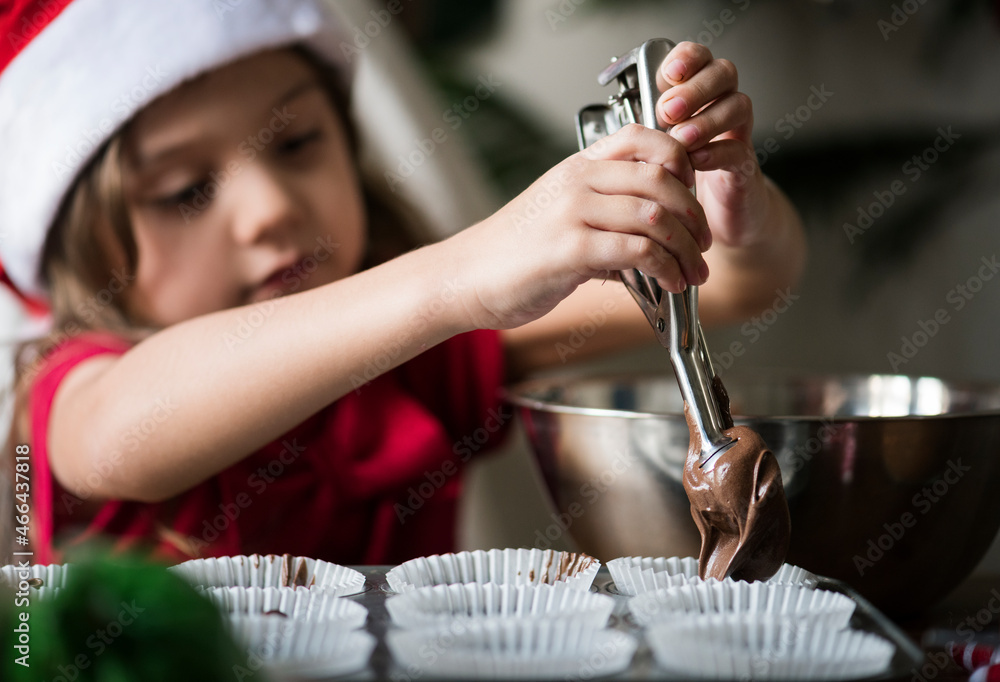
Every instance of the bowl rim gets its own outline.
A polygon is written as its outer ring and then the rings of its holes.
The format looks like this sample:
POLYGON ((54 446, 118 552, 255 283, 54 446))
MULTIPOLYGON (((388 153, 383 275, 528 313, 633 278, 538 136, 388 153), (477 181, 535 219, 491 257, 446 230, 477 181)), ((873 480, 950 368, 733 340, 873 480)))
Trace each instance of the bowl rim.
MULTIPOLYGON (((542 387, 555 387, 575 383, 615 380, 629 382, 660 377, 674 377, 672 371, 659 370, 648 372, 634 370, 614 372, 572 373, 523 380, 501 389, 501 399, 515 406, 541 412, 587 416, 617 417, 627 419, 661 419, 665 417, 683 419, 683 412, 657 412, 581 406, 553 403, 529 397, 529 393, 536 392, 542 387)), ((819 380, 823 381, 868 380, 876 377, 891 380, 904 379, 908 381, 928 380, 941 383, 950 389, 981 393, 994 393, 1000 396, 1000 384, 987 382, 955 381, 932 376, 871 373, 842 373, 801 371, 784 368, 755 368, 737 370, 727 377, 732 378, 773 377, 778 375, 785 379, 819 380)), ((749 420, 756 422, 780 421, 841 423, 848 422, 921 421, 947 419, 977 418, 1000 415, 1000 408, 996 409, 937 414, 887 415, 883 416, 839 414, 827 415, 822 414, 810 415, 793 414, 759 415, 734 414, 733 418, 738 422, 749 420)))

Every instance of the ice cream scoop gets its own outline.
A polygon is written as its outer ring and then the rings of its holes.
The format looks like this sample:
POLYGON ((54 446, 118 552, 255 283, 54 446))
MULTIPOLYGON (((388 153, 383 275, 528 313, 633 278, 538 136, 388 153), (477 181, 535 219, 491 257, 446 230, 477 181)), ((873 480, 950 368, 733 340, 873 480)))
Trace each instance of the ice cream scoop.
MULTIPOLYGON (((698 287, 689 286, 679 294, 665 292, 655 279, 636 269, 620 272, 620 277, 654 329, 657 338, 668 352, 685 404, 685 411, 690 433, 690 447, 685 466, 684 483, 702 539, 699 567, 701 577, 767 579, 781 567, 787 550, 790 532, 789 514, 777 462, 758 434, 745 427, 733 427, 726 393, 713 368, 698 316, 698 287)), ((657 99, 656 70, 675 45, 667 39, 653 39, 617 59, 597 76, 601 85, 617 82, 620 90, 605 104, 590 105, 580 110, 577 121, 578 142, 582 149, 631 122, 660 130, 667 129, 658 123, 654 107, 657 99)))

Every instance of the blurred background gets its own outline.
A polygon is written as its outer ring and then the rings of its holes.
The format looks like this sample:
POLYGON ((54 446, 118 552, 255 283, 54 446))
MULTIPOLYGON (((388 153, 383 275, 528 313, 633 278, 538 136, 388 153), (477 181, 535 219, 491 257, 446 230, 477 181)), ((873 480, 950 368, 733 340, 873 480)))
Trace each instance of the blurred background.
MULTIPOLYGON (((596 74, 614 57, 654 37, 699 41, 738 66, 742 90, 751 96, 755 110, 755 142, 763 169, 784 188, 803 213, 809 241, 809 264, 797 298, 787 311, 761 319, 756 325, 709 330, 708 343, 722 377, 730 366, 781 367, 847 373, 895 373, 1000 382, 1000 279, 995 260, 1000 253, 1000 147, 997 134, 1000 121, 1000 5, 992 0, 865 2, 858 0, 615 0, 336 0, 354 28, 345 49, 358 66, 355 106, 372 166, 385 175, 388 185, 423 211, 442 236, 489 215, 555 163, 576 150, 574 116, 582 105, 604 101, 610 92, 597 85, 596 74), (737 358, 722 354, 736 342, 745 352, 737 358)), ((516 427, 506 449, 474 464, 466 488, 461 537, 463 549, 533 545, 553 518, 522 434, 516 427)), ((565 372, 667 368, 669 360, 662 348, 651 348, 565 372)), ((6 342, 22 328, 16 309, 5 298, 0 304, 0 328, 6 342)), ((995 544, 983 566, 1000 572, 1000 548, 995 544)))

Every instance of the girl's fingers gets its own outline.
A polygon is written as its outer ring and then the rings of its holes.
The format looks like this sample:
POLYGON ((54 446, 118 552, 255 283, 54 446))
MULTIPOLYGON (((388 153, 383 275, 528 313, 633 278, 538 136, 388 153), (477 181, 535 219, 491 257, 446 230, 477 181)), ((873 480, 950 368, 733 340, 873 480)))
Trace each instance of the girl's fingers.
POLYGON ((703 208, 692 193, 688 191, 671 173, 661 166, 623 161, 605 161, 594 165, 586 179, 588 186, 595 192, 606 195, 629 195, 655 202, 672 214, 693 237, 703 253, 711 246, 712 237, 703 208))
POLYGON ((592 273, 602 273, 637 268, 646 274, 656 278, 662 288, 673 293, 679 293, 685 289, 689 283, 683 273, 680 265, 673 255, 656 242, 640 235, 593 230, 588 232, 581 247, 588 257, 584 264, 592 273))
POLYGON ((739 174, 748 178, 760 172, 758 164, 753 151, 745 142, 733 139, 725 139, 712 142, 691 153, 691 158, 697 171, 706 171, 723 170, 739 174))
POLYGON ((656 80, 657 88, 662 92, 685 81, 711 61, 713 55, 708 48, 700 44, 688 41, 677 43, 660 65, 656 73, 656 80))
MULTIPOLYGON (((595 230, 635 236, 636 240, 628 242, 639 249, 640 261, 619 263, 614 269, 629 267, 648 267, 650 257, 654 256, 665 262, 676 262, 682 275, 687 283, 698 285, 703 283, 707 277, 707 265, 702 257, 700 249, 691 233, 670 213, 656 202, 632 196, 591 194, 580 200, 586 202, 583 213, 587 218, 587 225, 595 230), (640 248, 643 242, 649 242, 640 248)), ((648 271, 654 276, 660 276, 654 271, 648 271)))
POLYGON ((738 86, 738 74, 735 66, 730 61, 723 59, 714 59, 683 83, 666 90, 660 97, 657 104, 657 115, 659 120, 668 125, 674 125, 692 116, 702 108, 725 94, 736 91, 738 86))
POLYGON ((687 187, 694 187, 694 172, 686 149, 676 140, 666 133, 635 124, 630 124, 609 136, 605 137, 579 153, 583 158, 599 160, 639 161, 664 167, 687 187))
POLYGON ((691 118, 676 126, 670 131, 670 135, 679 141, 690 151, 703 146, 719 135, 726 133, 739 140, 749 141, 753 125, 752 103, 748 96, 740 92, 733 92, 721 97, 691 118))

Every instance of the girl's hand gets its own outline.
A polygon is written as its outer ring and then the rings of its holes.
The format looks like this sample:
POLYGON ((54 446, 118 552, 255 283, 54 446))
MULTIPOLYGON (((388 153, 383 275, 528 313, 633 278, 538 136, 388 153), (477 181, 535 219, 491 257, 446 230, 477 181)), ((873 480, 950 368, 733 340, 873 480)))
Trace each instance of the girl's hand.
POLYGON ((688 284, 701 285, 708 277, 708 267, 701 254, 712 244, 704 210, 689 190, 695 178, 687 152, 680 142, 663 132, 632 124, 559 163, 493 216, 451 238, 451 260, 458 260, 460 276, 472 284, 463 300, 471 326, 482 328, 511 328, 541 317, 581 284, 594 277, 610 277, 613 271, 636 267, 655 277, 666 291, 681 292, 688 284))
POLYGON ((726 59, 714 59, 709 49, 697 43, 684 42, 677 45, 664 60, 657 72, 657 84, 662 93, 657 103, 657 117, 661 124, 673 126, 669 134, 684 147, 697 174, 697 191, 714 236, 727 246, 752 246, 768 238, 768 194, 765 181, 758 164, 751 139, 753 124, 752 104, 748 96, 738 91, 738 74, 735 66, 726 59))

